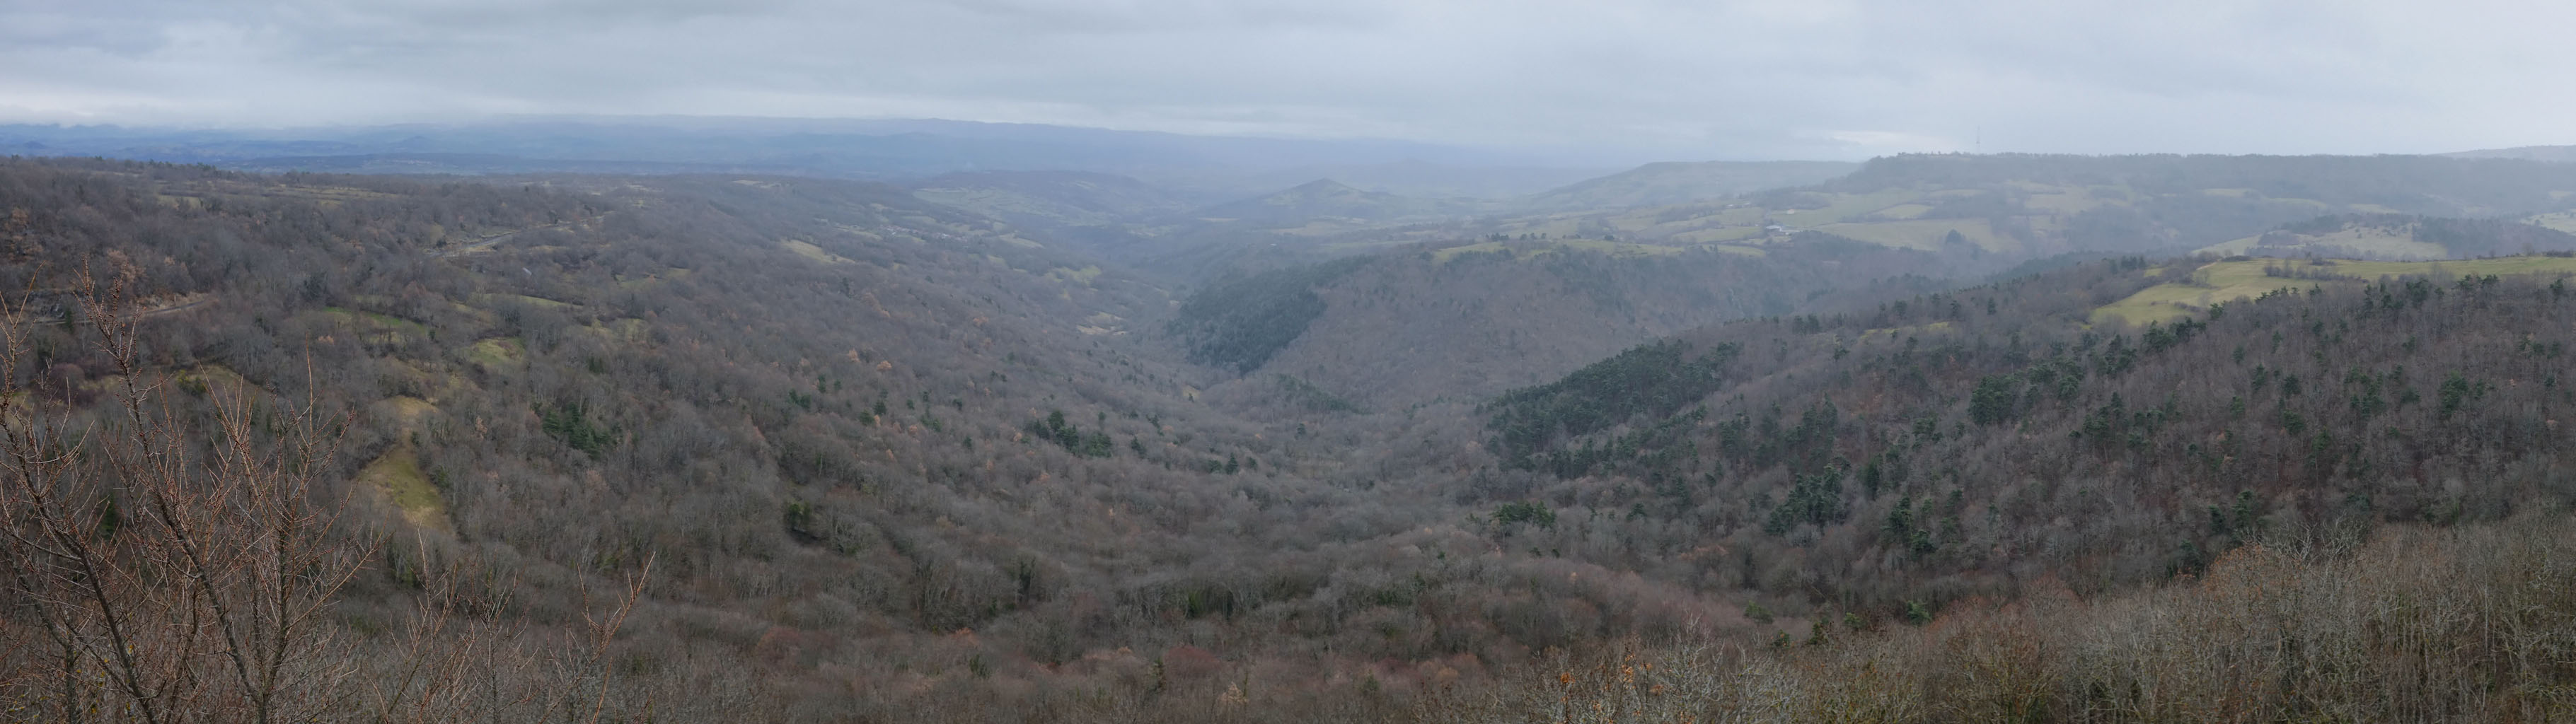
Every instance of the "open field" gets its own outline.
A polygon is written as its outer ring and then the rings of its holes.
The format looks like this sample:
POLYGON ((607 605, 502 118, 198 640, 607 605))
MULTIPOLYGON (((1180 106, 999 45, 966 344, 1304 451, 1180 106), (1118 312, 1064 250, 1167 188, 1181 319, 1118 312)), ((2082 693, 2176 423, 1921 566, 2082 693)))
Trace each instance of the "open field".
POLYGON ((439 491, 421 468, 417 455, 407 445, 394 449, 371 463, 359 472, 358 478, 382 492, 408 522, 423 528, 439 530, 452 530, 444 501, 439 491))
POLYGON ((780 243, 789 250, 814 261, 824 264, 841 264, 854 263, 850 259, 828 252, 809 242, 798 240, 787 240, 780 243))
POLYGON ((525 364, 526 350, 516 338, 490 338, 476 341, 466 349, 466 354, 469 360, 488 369, 498 370, 515 369, 525 364))
MULTIPOLYGON (((1600 253, 1616 258, 1626 258, 1673 255, 1682 253, 1694 247, 1619 242, 1599 240, 1576 239, 1549 243, 1543 246, 1533 246, 1525 242, 1517 245, 1503 242, 1484 242, 1440 249, 1432 253, 1435 262, 1446 263, 1463 254, 1512 251, 1516 259, 1524 260, 1555 253, 1568 249, 1600 253)), ((1738 253, 1742 247, 1728 250, 1738 253)))
POLYGON ((2525 222, 2565 232, 2576 233, 2576 212, 2558 212, 2528 217, 2525 222))
POLYGON ((2007 251, 2019 249, 2019 242, 1996 234, 1987 219, 1935 219, 1927 220, 1862 223, 1839 223, 1813 227, 1817 231, 1884 246, 1932 251, 1940 249, 1944 238, 1950 231, 1957 231, 1970 242, 1987 251, 2007 251))
MULTIPOLYGON (((2205 311, 2212 304, 2256 297, 2276 290, 2326 284, 2358 284, 2387 277, 2428 276, 2439 278, 2467 275, 2576 274, 2576 257, 2517 256, 2485 259, 2411 262, 2335 261, 2324 264, 2287 260, 2254 260, 2210 263, 2191 270, 2186 278, 2145 289, 2118 302, 2095 309, 2092 316, 2096 324, 2123 321, 2134 324, 2162 320, 2205 311), (2325 280, 2267 276, 2263 270, 2268 266, 2285 266, 2300 272, 2325 272, 2349 279, 2325 280)), ((2180 266, 2146 270, 2147 275, 2174 275, 2180 266)))
POLYGON ((2409 226, 2395 232, 2377 227, 2346 228, 2322 235, 2299 235, 2300 244, 2258 247, 2260 236, 2250 236, 2202 248, 2201 252, 2225 255, 2249 255, 2259 251, 2271 254, 2291 254, 2308 250, 2326 252, 2320 255, 2365 255, 2375 258, 2397 259, 2440 259, 2452 255, 2448 249, 2438 244, 2415 240, 2409 226))

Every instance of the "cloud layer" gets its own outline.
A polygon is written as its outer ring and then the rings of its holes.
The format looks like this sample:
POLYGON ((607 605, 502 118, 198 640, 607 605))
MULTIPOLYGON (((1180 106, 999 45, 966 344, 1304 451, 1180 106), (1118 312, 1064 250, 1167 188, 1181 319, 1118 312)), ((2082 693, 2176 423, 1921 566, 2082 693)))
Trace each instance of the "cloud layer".
POLYGON ((2576 65, 2556 36, 2576 18, 2576 7, 2522 2, 2182 1, 2149 4, 2070 1, 1749 0, 1744 2, 1472 0, 289 0, 277 1, 25 0, 0 6, 0 121, 300 127, 543 113, 962 118, 1209 133, 1396 138, 1482 145, 1636 149, 1677 158, 1854 157, 1913 150, 2342 153, 2409 152, 2576 142, 2576 97, 2561 91, 2576 65))

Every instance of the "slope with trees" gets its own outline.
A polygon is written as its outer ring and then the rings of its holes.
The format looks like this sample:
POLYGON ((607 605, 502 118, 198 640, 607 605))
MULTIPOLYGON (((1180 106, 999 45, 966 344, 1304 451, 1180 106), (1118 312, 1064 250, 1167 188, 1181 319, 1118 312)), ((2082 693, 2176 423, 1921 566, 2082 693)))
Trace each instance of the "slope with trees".
POLYGON ((1822 241, 1761 254, 1587 241, 1511 241, 1421 245, 1208 284, 1192 292, 1178 314, 1193 345, 1258 339, 1257 354, 1227 355, 1225 363, 1240 373, 1290 374, 1346 397, 1409 404, 1440 399, 1469 400, 1544 381, 1644 340, 1726 320, 1787 313, 1931 285, 1930 279, 1909 275, 1940 272, 1944 264, 1922 252, 1822 241), (1209 310, 1293 309, 1296 315, 1214 317, 1209 310))

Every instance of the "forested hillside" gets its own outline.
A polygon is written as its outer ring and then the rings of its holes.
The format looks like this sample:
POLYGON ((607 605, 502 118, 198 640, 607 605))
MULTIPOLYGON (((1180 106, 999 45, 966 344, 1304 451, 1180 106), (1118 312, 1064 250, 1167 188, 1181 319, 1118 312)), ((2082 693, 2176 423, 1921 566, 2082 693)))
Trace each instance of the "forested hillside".
MULTIPOLYGON (((124 368, 82 339, 80 320, 116 311, 79 293, 82 277, 125 279, 144 311, 140 373, 167 380, 155 404, 244 390, 360 413, 331 474, 369 518, 356 528, 392 535, 352 586, 354 626, 423 591, 507 577, 525 581, 502 614, 548 629, 578 622, 577 588, 651 570, 652 581, 617 656, 678 664, 725 636, 761 636, 760 616, 794 614, 849 647, 868 631, 901 636, 985 625, 1104 569, 1152 569, 1114 531, 1154 519, 1035 528, 989 504, 994 490, 1056 499, 1045 510, 1082 510, 1092 494, 1198 521, 1227 493, 1177 482, 1226 465, 1257 465, 1276 448, 1235 425, 1196 424, 1174 367, 1137 357, 1126 317, 1161 309, 1156 288, 1034 248, 983 221, 920 204, 893 188, 789 179, 566 179, 515 188, 324 176, 254 177, 181 167, 13 163, 6 169, 5 206, 27 315, 66 323, 33 329, 20 348, 38 390, 76 404, 103 396, 124 368)), ((630 679, 617 711, 690 706, 672 694, 726 666, 630 679)))
MULTIPOLYGON (((2068 272, 1892 303, 1874 312, 1730 324, 1676 339, 1685 352, 1603 362, 1551 387, 1501 397, 1489 407, 1490 444, 1503 469, 1535 472, 1535 494, 1594 510, 1627 512, 1621 529, 1689 531, 1667 550, 1715 545, 1740 554, 1744 567, 1701 567, 1719 586, 1776 590, 1870 620, 1971 596, 2008 596, 2043 576, 2095 591, 2199 570, 2215 556, 2268 530, 2323 530, 2393 521, 2450 523, 2500 519, 2523 507, 2561 504, 2565 434, 2556 421, 2576 397, 2561 378, 2572 296, 2563 275, 2319 280, 2208 308, 2207 314, 2127 328, 2086 325, 2089 310, 2157 282, 2136 262, 2088 265, 2068 272), (1675 388, 1663 378, 1722 380, 1675 388), (1673 389, 1642 399, 1623 393, 1673 389)), ((1637 552, 1637 566, 1662 556, 1637 552)))
POLYGON ((1895 248, 1812 231, 1746 250, 1513 234, 1358 247, 1337 262, 1276 264, 1178 287, 1032 227, 922 200, 911 187, 770 176, 534 177, 501 182, 246 174, 170 165, 15 159, 0 163, 0 279, 10 305, 0 395, 0 565, 0 712, 36 721, 132 710, 131 720, 1138 721, 2166 721, 2408 718, 2463 721, 2562 716, 2576 629, 2566 615, 2568 344, 2576 334, 2576 260, 2541 255, 2440 263, 2068 258, 1989 284, 1958 286, 1997 262, 1960 249, 1895 248), (207 542, 308 556, 192 557, 207 542), (238 614, 239 600, 284 600, 304 617, 238 614))

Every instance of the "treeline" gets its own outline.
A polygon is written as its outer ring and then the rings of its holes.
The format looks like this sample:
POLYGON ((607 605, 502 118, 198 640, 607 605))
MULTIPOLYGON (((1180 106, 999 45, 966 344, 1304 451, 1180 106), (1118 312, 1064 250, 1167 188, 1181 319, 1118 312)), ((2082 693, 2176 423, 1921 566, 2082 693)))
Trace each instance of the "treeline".
POLYGON ((2561 164, 2516 160, 2387 155, 2375 156, 2148 155, 2100 156, 2029 154, 1901 154, 1873 159, 1851 175, 1826 183, 1828 189, 1860 193, 1892 187, 1924 185, 1953 188, 1976 188, 2018 181, 2077 186, 2126 186, 2151 195, 2199 194, 2205 189, 2246 189, 2262 197, 2321 201, 2331 205, 2372 204, 2397 209, 2400 213, 2451 217, 2525 215, 2566 207, 2558 192, 2576 190, 2576 170, 2561 164))
MULTIPOLYGON (((2443 218, 2509 218, 2572 208, 2565 192, 2576 191, 2576 174, 2556 163, 2418 156, 2296 156, 2146 155, 2127 156, 1904 154, 1870 160, 1856 173, 1809 189, 1781 189, 1755 197, 1769 208, 1814 208, 1830 201, 1829 193, 1867 193, 1894 188, 1942 189, 1960 192, 1940 198, 1921 218, 1980 218, 2037 250, 2168 254, 2316 221, 2319 202, 2333 208, 2380 207, 2408 216, 2443 218), (2034 207, 2027 203, 2030 183, 2068 187, 2083 207, 2070 212, 2057 205, 2034 207), (2057 217, 2049 233, 2039 233, 2026 218, 2057 217)), ((2526 242, 2545 251, 2552 241, 2518 230, 2486 227, 2480 222, 2459 222, 2434 231, 2430 242, 2452 246, 2455 257, 2523 253, 2526 242)))

